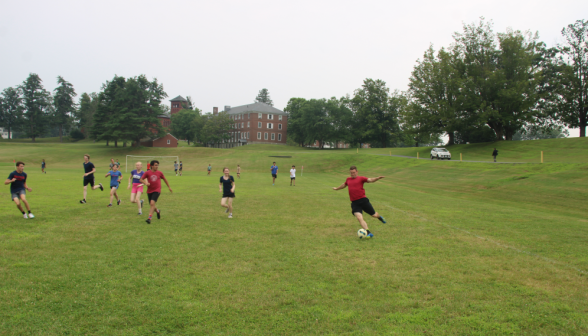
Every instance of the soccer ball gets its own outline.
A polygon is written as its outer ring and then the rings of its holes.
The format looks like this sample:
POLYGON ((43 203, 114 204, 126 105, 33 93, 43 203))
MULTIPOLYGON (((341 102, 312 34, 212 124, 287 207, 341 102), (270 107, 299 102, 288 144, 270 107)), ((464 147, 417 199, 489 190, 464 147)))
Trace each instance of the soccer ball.
POLYGON ((367 236, 367 232, 366 230, 362 228, 363 229, 358 230, 357 234, 360 239, 368 237, 367 236))

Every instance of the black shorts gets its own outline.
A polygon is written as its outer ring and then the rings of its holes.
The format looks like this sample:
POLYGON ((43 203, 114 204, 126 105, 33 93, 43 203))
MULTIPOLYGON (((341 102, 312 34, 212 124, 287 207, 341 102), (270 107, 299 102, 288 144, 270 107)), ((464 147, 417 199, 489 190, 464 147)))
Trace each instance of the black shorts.
POLYGON ((235 198, 235 193, 223 193, 222 198, 235 198))
POLYGON ((158 192, 155 192, 151 193, 147 193, 149 202, 153 201, 157 202, 160 195, 160 193, 158 192))
POLYGON ((94 177, 90 177, 92 178, 84 178, 83 185, 84 187, 88 185, 89 184, 92 186, 90 187, 94 187, 94 177))
POLYGON ((273 179, 274 178, 277 178, 277 174, 272 174, 273 179))
POLYGON ((295 177, 291 177, 290 176, 291 180, 295 180, 295 177))
POLYGON ((352 202, 351 201, 352 214, 365 212, 370 215, 374 215, 376 212, 370 202, 368 198, 361 198, 363 199, 356 200, 352 202))

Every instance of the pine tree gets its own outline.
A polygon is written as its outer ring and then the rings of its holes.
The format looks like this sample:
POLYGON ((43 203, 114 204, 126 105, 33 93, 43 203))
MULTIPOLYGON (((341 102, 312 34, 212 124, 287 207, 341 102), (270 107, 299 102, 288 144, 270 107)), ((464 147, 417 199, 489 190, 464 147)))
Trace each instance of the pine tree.
POLYGON ((7 87, 9 88, 4 89, 0 97, 0 125, 8 129, 8 137, 10 140, 13 136, 12 133, 18 126, 22 124, 23 113, 23 109, 21 93, 19 88, 7 87))
POLYGON ((37 74, 31 73, 27 79, 23 83, 20 87, 22 91, 23 95, 24 108, 25 110, 23 123, 24 123, 23 129, 26 135, 31 138, 34 143, 36 138, 44 134, 49 120, 47 113, 50 106, 50 93, 43 88, 41 79, 37 74))
POLYGON ((63 142, 63 130, 64 126, 67 127, 71 124, 73 115, 76 112, 74 98, 77 95, 72 84, 66 81, 60 76, 58 76, 58 83, 59 85, 54 91, 53 101, 54 107, 53 123, 58 126, 59 132, 60 142, 63 142))
POLYGON ((266 88, 263 88, 263 89, 259 91, 259 93, 255 99, 256 102, 259 102, 264 103, 268 105, 273 106, 273 101, 270 99, 269 92, 266 88))

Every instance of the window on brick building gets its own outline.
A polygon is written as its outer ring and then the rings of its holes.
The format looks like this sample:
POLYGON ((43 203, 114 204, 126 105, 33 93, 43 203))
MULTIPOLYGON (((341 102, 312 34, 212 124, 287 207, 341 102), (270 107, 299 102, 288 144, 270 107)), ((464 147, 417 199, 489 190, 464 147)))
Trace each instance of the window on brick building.
POLYGON ((261 140, 261 132, 258 132, 257 135, 257 139, 260 140, 261 140))
POLYGON ((282 115, 279 115, 278 119, 280 120, 278 121, 282 121, 282 115))
POLYGON ((258 119, 262 119, 262 113, 258 113, 258 119))
POLYGON ((278 134, 278 141, 281 141, 282 139, 282 134, 278 134))
POLYGON ((268 133, 266 133, 268 132, 264 133, 264 140, 268 140, 268 133))
POLYGON ((247 122, 247 128, 250 128, 250 122, 247 122))
POLYGON ((273 120, 273 115, 272 114, 268 114, 268 120, 273 120))
POLYGON ((271 140, 275 140, 275 133, 271 133, 271 140))
POLYGON ((260 122, 258 122, 258 128, 262 128, 262 123, 260 122))
POLYGON ((271 123, 267 123, 267 128, 269 129, 273 129, 273 124, 271 123))
POLYGON ((171 140, 167 140, 167 143, 168 145, 171 144, 171 140))
POLYGON ((282 128, 282 124, 278 124, 278 129, 281 130, 282 128))

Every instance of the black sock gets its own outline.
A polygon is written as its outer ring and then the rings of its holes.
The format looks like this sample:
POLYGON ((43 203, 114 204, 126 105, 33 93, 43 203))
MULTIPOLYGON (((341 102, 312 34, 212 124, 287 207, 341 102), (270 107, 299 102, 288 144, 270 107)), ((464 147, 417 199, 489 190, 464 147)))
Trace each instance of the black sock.
POLYGON ((371 234, 370 230, 367 230, 368 235, 370 232, 371 234))
POLYGON ((25 213, 23 210, 22 212, 23 216, 25 213))
POLYGON ((28 213, 29 214, 32 212, 29 210, 28 213))

